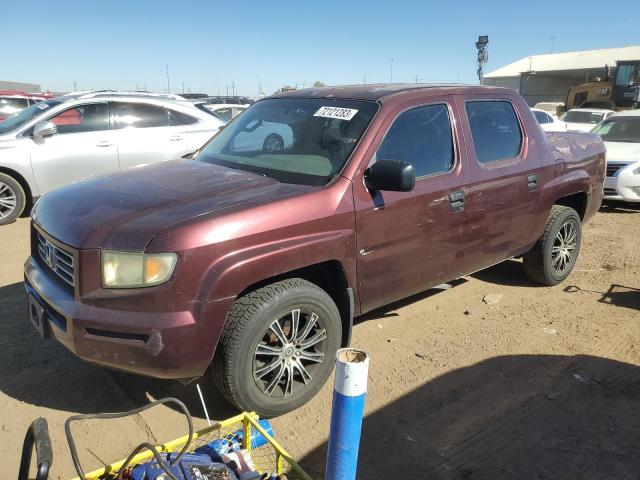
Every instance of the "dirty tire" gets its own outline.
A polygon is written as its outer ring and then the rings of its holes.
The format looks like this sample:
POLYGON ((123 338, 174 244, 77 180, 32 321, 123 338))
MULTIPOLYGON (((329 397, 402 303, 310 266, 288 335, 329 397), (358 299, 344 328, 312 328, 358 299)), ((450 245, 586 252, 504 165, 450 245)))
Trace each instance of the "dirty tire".
POLYGON ((217 346, 211 370, 216 385, 229 402, 244 411, 254 411, 264 417, 277 416, 298 408, 316 395, 331 374, 335 361, 335 354, 341 343, 342 326, 338 309, 329 295, 317 285, 300 278, 291 278, 265 286, 236 299, 227 315, 225 325, 217 346), (302 350, 300 357, 297 345, 293 350, 293 361, 307 362, 307 354, 317 359, 303 366, 305 372, 311 373, 311 379, 306 379, 298 367, 291 367, 291 378, 285 373, 283 383, 275 383, 274 391, 267 393, 270 375, 276 378, 282 370, 278 367, 266 376, 266 380, 255 378, 260 369, 279 362, 282 357, 268 352, 266 359, 256 351, 260 347, 275 348, 267 342, 274 341, 277 348, 283 343, 282 356, 292 355, 288 341, 294 337, 293 316, 297 309, 299 326, 297 337, 304 334, 308 323, 315 326, 306 338, 312 341, 323 336, 323 329, 327 337, 309 350, 302 350), (280 342, 272 329, 275 322, 283 322, 283 331, 287 342, 280 342), (316 350, 320 350, 324 355, 321 361, 317 360, 318 354, 316 350), (291 383, 293 388, 289 394, 285 391, 291 383))
POLYGON ((0 173, 0 225, 5 225, 14 222, 24 211, 26 204, 26 195, 24 190, 18 181, 12 177, 4 173, 0 173))
POLYGON ((557 285, 566 279, 572 271, 580 251, 582 228, 581 219, 577 212, 572 208, 558 205, 554 205, 550 212, 544 232, 532 249, 524 255, 523 259, 525 272, 528 278, 537 283, 548 286, 557 285), (554 270, 552 253, 554 246, 558 246, 558 234, 565 225, 571 225, 575 230, 575 244, 570 261, 566 262, 566 267, 560 271, 554 270))

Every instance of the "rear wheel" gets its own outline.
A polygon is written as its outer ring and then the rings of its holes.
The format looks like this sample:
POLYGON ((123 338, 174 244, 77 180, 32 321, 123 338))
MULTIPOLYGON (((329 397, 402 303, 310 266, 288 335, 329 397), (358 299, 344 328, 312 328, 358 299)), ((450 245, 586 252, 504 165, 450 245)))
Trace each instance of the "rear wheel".
POLYGON ((567 278, 573 269, 579 253, 581 244, 581 220, 577 212, 569 207, 554 205, 550 213, 544 233, 532 249, 523 256, 525 272, 530 279, 541 284, 550 286, 559 284, 567 278))
POLYGON ((274 283, 238 298, 230 309, 216 352, 213 364, 213 376, 218 387, 228 400, 242 410, 254 411, 263 416, 269 417, 279 415, 300 407, 314 396, 326 382, 334 366, 335 354, 341 343, 341 321, 337 307, 329 295, 316 285, 305 280, 296 278, 274 283))
POLYGON ((26 196, 24 190, 18 181, 6 174, 0 172, 0 225, 10 224, 23 213, 26 203, 26 196))

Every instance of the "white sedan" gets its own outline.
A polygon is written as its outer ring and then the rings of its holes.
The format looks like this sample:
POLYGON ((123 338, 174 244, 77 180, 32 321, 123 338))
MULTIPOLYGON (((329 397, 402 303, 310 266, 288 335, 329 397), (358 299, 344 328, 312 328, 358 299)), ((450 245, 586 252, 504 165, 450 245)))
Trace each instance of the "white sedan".
POLYGON ((531 111, 543 130, 547 132, 565 132, 567 129, 566 123, 558 119, 558 118, 543 110, 542 109, 532 108, 531 111))
POLYGON ((566 123, 567 131, 584 132, 590 132, 595 126, 615 113, 614 111, 605 109, 574 108, 570 110, 561 116, 560 120, 566 123))
POLYGON ((593 129, 593 133, 597 133, 604 141, 607 153, 606 170, 606 176, 604 188, 604 199, 619 200, 627 202, 640 202, 640 110, 630 110, 614 114, 593 129))
POLYGON ((40 102, 9 117, 0 124, 0 225, 9 223, 19 216, 40 196, 53 189, 84 178, 142 164, 176 159, 197 149, 216 133, 224 123, 218 118, 197 108, 191 103, 148 94, 96 93, 60 97, 40 102))

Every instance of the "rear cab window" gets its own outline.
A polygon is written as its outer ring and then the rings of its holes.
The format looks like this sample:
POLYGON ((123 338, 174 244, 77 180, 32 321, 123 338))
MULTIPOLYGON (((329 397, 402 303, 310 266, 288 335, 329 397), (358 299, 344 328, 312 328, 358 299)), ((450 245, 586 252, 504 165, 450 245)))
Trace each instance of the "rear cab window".
POLYGON ((521 126, 512 103, 506 100, 478 100, 476 101, 466 101, 465 107, 472 135, 474 148, 478 162, 485 164, 518 157, 522 148, 524 140, 521 126))

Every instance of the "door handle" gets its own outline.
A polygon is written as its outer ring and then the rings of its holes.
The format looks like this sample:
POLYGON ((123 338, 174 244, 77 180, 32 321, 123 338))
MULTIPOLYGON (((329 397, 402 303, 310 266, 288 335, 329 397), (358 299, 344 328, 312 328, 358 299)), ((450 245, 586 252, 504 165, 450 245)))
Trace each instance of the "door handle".
POLYGON ((177 141, 184 140, 184 136, 180 135, 174 135, 169 138, 170 141, 177 141))
POLYGON ((451 210, 454 212, 459 212, 464 211, 464 192, 462 191, 449 192, 449 198, 451 210))
POLYGON ((105 141, 101 141, 96 144, 97 147, 108 147, 113 145, 110 141, 104 140, 105 141))
POLYGON ((527 174, 527 179, 529 191, 535 191, 537 188, 537 174, 529 174, 528 176, 527 174))

